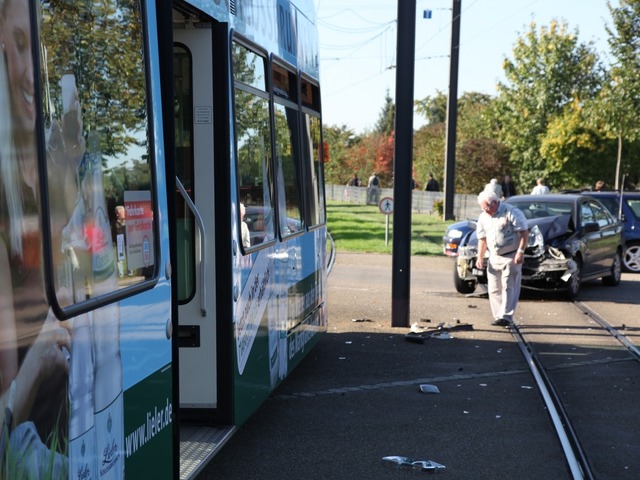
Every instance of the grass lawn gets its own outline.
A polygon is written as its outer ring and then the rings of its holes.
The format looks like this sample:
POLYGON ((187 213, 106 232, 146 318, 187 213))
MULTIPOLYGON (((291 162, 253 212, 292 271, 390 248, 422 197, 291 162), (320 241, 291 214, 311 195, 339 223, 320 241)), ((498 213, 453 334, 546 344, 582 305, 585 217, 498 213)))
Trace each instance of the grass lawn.
MULTIPOLYGON (((371 253, 392 253, 393 243, 393 215, 389 215, 389 238, 388 245, 385 244, 386 215, 382 214, 377 206, 356 204, 343 202, 327 202, 327 223, 329 232, 334 239, 336 251, 371 253)), ((429 214, 413 212, 412 216, 411 241, 411 255, 442 255, 442 237, 447 227, 453 221, 444 221, 437 217, 429 214)))

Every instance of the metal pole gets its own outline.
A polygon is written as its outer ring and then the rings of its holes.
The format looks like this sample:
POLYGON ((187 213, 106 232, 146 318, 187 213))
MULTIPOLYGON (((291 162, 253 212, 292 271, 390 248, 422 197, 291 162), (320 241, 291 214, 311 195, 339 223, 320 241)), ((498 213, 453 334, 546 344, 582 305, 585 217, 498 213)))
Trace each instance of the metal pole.
POLYGON ((455 173, 456 136, 457 122, 457 98, 458 76, 459 52, 460 23, 461 17, 461 0, 452 0, 452 26, 450 60, 450 81, 447 107, 446 136, 446 154, 444 201, 444 220, 454 220, 455 173))
POLYGON ((414 88, 416 0, 398 0, 397 68, 396 75, 396 100, 394 182, 394 228, 392 254, 392 327, 409 327, 410 285, 411 217, 411 190, 413 143, 413 118, 414 88))

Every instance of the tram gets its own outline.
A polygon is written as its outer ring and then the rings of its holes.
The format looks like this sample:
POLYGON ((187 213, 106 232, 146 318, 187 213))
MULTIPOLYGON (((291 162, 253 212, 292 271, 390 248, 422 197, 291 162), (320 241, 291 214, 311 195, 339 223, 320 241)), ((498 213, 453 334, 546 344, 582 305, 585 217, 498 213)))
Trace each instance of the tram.
POLYGON ((315 345, 326 328, 327 244, 317 31, 313 0, 90 0, 79 2, 56 0, 0 0, 0 106, 0 387, 1 393, 0 478, 74 479, 193 478, 315 345))

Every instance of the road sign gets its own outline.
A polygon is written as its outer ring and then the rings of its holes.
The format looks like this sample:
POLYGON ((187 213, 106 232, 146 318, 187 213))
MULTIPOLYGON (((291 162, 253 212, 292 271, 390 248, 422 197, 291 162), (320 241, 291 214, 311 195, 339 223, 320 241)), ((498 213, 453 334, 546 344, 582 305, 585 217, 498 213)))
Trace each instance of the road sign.
POLYGON ((382 213, 386 215, 389 215, 393 213, 393 205, 394 201, 392 197, 384 197, 382 198, 381 198, 378 205, 381 212, 382 213))

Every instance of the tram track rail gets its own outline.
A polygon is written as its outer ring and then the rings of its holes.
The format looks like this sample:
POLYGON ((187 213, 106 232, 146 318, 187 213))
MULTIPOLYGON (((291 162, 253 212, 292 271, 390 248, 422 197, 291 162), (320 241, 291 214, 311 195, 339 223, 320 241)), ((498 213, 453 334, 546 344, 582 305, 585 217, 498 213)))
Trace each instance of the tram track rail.
POLYGON ((569 470, 575 480, 594 479, 592 471, 585 453, 580 444, 579 438, 572 425, 568 414, 554 385, 537 355, 528 343, 517 325, 513 324, 509 327, 525 359, 535 381, 551 420, 563 450, 569 470))
POLYGON ((636 360, 640 361, 640 349, 635 345, 617 328, 612 325, 587 305, 585 303, 578 301, 574 301, 573 304, 601 326, 605 330, 609 333, 624 346, 632 355, 636 360))
MULTIPOLYGON (((509 328, 521 351, 531 372, 555 430, 560 443, 569 469, 573 479, 578 480, 587 479, 591 480, 597 478, 589 461, 588 455, 582 445, 579 436, 574 427, 558 390, 542 361, 540 356, 528 341, 526 335, 518 325, 512 324, 509 328)), ((584 314, 623 346, 636 361, 640 361, 640 349, 619 330, 626 328, 624 324, 619 328, 615 327, 586 304, 575 300, 573 304, 584 314)))

